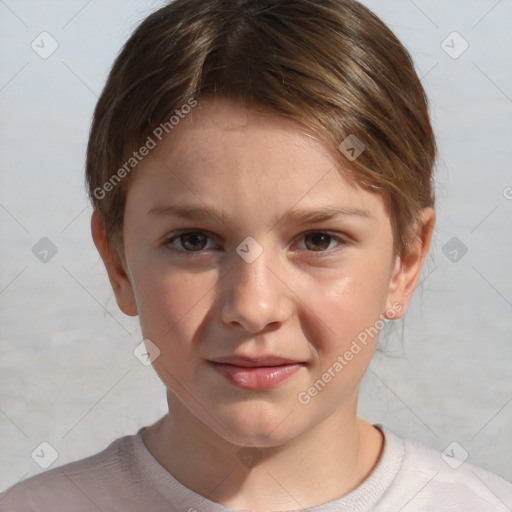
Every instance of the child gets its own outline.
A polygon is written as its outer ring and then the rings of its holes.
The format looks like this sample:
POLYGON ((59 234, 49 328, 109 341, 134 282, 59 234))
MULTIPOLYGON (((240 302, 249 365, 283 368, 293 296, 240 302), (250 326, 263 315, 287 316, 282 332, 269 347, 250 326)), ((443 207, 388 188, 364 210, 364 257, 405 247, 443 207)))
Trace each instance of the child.
POLYGON ((188 511, 271 510, 354 511, 511 510, 512 484, 466 463, 454 470, 434 449, 400 437, 381 425, 372 425, 357 416, 358 389, 384 323, 404 315, 427 254, 435 220, 432 173, 436 151, 425 95, 406 50, 379 19, 355 0, 177 0, 148 17, 133 34, 117 59, 96 108, 87 151, 87 182, 93 206, 92 235, 106 267, 118 305, 125 314, 139 316, 148 356, 167 389, 169 413, 157 422, 117 441, 96 455, 37 475, 12 487, 0 497, 1 511, 188 511))

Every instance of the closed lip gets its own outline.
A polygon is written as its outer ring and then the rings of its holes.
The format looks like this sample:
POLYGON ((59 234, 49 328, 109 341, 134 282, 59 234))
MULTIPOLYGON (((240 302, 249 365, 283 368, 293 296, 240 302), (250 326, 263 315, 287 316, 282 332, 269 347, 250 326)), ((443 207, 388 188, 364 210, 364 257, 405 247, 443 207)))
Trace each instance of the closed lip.
POLYGON ((210 362, 218 364, 229 364, 235 366, 251 368, 252 367, 268 367, 297 364, 303 364, 305 361, 299 361, 295 359, 291 359, 272 355, 268 355, 254 356, 254 357, 238 355, 239 356, 229 356, 210 359, 210 362))

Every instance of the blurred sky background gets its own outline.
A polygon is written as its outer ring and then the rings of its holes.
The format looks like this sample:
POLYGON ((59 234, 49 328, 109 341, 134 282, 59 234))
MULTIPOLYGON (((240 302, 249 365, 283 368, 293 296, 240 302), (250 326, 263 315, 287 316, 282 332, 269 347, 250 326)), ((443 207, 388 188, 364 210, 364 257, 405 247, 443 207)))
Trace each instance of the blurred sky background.
MULTIPOLYGON (((30 455, 45 440, 59 453, 54 466, 101 451, 115 438, 136 432, 140 426, 149 424, 166 412, 165 391, 151 368, 144 367, 132 353, 141 340, 137 319, 125 317, 117 308, 105 271, 90 236, 90 212, 83 181, 84 157, 90 119, 113 59, 138 22, 164 2, 144 0, 45 0, 0 0, 0 155, 0 490, 42 470, 30 455), (44 262, 35 256, 45 236, 58 251, 44 262), (50 52, 53 38, 59 47, 44 59, 31 46, 50 52)), ((389 354, 377 354, 362 384, 360 414, 373 423, 382 423, 401 435, 417 439, 442 450, 455 440, 468 452, 468 461, 512 480, 512 364, 512 29, 512 0, 364 0, 364 4, 381 16, 410 50, 428 94, 440 151, 437 173, 437 225, 433 249, 420 286, 407 315, 384 340, 389 354)))

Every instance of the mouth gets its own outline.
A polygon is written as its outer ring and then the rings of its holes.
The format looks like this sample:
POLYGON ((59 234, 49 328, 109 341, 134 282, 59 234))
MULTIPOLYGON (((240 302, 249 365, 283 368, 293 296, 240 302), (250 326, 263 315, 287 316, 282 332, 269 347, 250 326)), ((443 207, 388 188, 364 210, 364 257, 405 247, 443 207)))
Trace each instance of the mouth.
POLYGON ((217 372, 233 384, 244 389, 258 390, 269 389, 277 386, 289 378, 306 365, 305 362, 274 356, 261 356, 257 357, 235 356, 230 356, 213 359, 209 361, 217 372))

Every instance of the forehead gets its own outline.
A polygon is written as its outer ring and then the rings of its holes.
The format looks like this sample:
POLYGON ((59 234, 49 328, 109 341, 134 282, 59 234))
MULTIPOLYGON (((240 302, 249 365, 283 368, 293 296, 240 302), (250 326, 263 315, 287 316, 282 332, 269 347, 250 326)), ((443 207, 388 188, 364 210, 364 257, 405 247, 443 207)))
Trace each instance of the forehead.
POLYGON ((164 205, 170 200, 216 205, 226 210, 231 210, 239 217, 257 214, 261 219, 265 213, 281 214, 298 205, 304 208, 339 207, 347 209, 366 209, 374 214, 385 213, 381 197, 365 190, 349 181, 339 163, 326 146, 295 121, 269 112, 251 110, 226 100, 202 100, 189 116, 185 117, 155 148, 139 166, 128 195, 137 196, 138 203, 151 208, 164 205))
MULTIPOLYGON (((274 177, 291 177, 291 174, 299 172, 306 157, 309 166, 314 159, 315 167, 323 165, 335 166, 335 162, 327 149, 311 134, 297 122, 280 115, 262 110, 252 110, 223 98, 214 100, 208 99, 201 100, 196 108, 176 126, 153 151, 153 156, 177 170, 186 166, 191 175, 197 167, 215 169, 215 176, 219 178, 234 165, 237 169, 236 176, 257 178, 267 169, 271 169, 274 177)), ((207 178, 207 172, 202 177, 207 178)))

